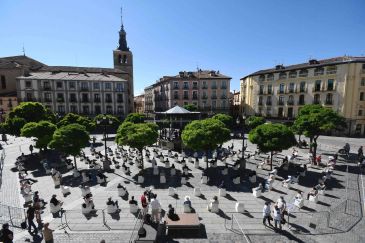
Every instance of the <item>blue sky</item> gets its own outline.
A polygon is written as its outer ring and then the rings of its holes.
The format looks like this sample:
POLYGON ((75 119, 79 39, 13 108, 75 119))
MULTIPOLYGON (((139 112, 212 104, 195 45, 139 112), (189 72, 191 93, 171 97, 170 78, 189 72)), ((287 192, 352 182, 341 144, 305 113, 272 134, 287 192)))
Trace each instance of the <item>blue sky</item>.
POLYGON ((277 64, 287 65, 306 61, 310 58, 325 58, 342 55, 365 55, 365 0, 359 0, 301 0, 134 0, 64 0, 60 1, 40 0, 0 0, 0 56, 22 55, 22 47, 24 43, 26 55, 50 65, 94 66, 99 67, 112 67, 112 51, 117 46, 120 23, 120 6, 123 5, 123 18, 129 46, 133 52, 134 60, 135 94, 141 93, 145 87, 164 75, 174 75, 183 70, 195 70, 198 66, 203 69, 214 69, 232 77, 231 90, 239 88, 239 78, 257 70, 272 67, 277 64))

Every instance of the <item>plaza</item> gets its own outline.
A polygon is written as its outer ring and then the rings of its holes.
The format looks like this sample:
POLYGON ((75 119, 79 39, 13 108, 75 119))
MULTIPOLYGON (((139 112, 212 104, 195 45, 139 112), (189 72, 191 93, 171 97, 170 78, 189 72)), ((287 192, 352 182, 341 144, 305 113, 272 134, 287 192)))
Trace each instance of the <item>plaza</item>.
MULTIPOLYGON (((167 242, 272 242, 273 238, 280 242, 338 242, 346 238, 350 242, 364 242, 364 237, 361 233, 361 225, 363 225, 362 202, 363 193, 362 177, 354 155, 348 160, 340 156, 331 178, 326 184, 327 188, 315 203, 304 199, 304 204, 300 209, 294 205, 294 199, 298 191, 302 191, 305 198, 310 189, 317 184, 323 168, 310 167, 304 177, 300 177, 299 182, 292 184, 290 189, 283 187, 282 181, 292 174, 291 168, 287 171, 279 170, 270 191, 266 190, 260 197, 253 197, 252 188, 256 187, 268 176, 270 169, 264 166, 261 170, 259 165, 266 157, 265 155, 253 156, 257 147, 248 142, 246 153, 247 161, 247 169, 257 172, 257 183, 251 183, 247 175, 241 175, 239 184, 234 184, 233 180, 237 173, 232 160, 226 159, 228 166, 228 174, 223 176, 224 162, 218 159, 217 167, 213 164, 207 171, 208 180, 206 184, 201 180, 206 163, 199 157, 199 168, 195 168, 194 163, 186 161, 189 170, 189 174, 186 185, 181 183, 182 173, 182 154, 178 154, 178 162, 174 162, 175 151, 169 161, 176 166, 176 175, 170 176, 171 170, 157 158, 158 174, 154 174, 151 162, 145 161, 144 183, 138 183, 138 174, 140 170, 133 162, 127 164, 131 173, 124 173, 122 167, 113 169, 110 173, 104 173, 107 177, 107 183, 102 185, 92 182, 86 183, 90 188, 95 206, 95 214, 88 216, 82 213, 81 205, 84 201, 79 187, 82 182, 81 176, 75 179, 71 170, 62 171, 62 184, 69 187, 71 193, 65 197, 61 188, 56 188, 50 174, 46 175, 42 166, 28 172, 28 177, 37 180, 32 186, 32 191, 38 191, 41 198, 48 202, 55 193, 58 199, 64 202, 63 207, 64 212, 61 218, 54 218, 50 212, 49 202, 45 207, 41 215, 43 222, 50 222, 50 228, 55 230, 54 234, 55 242, 99 242, 104 239, 108 242, 129 242, 136 239, 138 228, 142 223, 138 215, 130 212, 129 200, 133 195, 141 208, 139 199, 144 191, 151 188, 161 204, 162 212, 167 211, 167 207, 170 203, 179 214, 184 212, 183 204, 185 196, 189 196, 193 207, 200 219, 200 227, 198 231, 182 230, 168 232, 167 242), (262 224, 262 209, 265 201, 276 202, 282 195, 290 208, 288 222, 283 227, 283 232, 278 232, 262 224), (108 214, 106 203, 109 197, 119 202, 120 213, 108 214), (218 196, 220 210, 216 213, 208 212, 207 205, 214 196, 218 196), (118 197, 118 183, 125 186, 129 196, 118 197), (223 180, 226 191, 226 196, 219 196, 219 187, 223 180), (236 203, 243 205, 244 211, 237 212, 236 203), (174 188, 176 196, 169 195, 170 187, 174 188), (166 182, 161 184, 161 174, 165 174, 166 182), (195 196, 197 188, 201 190, 201 196, 195 196)), ((14 225, 15 242, 23 242, 28 239, 37 243, 37 237, 31 237, 27 231, 22 231, 18 226, 24 219, 21 210, 24 204, 24 198, 20 195, 18 173, 14 170, 16 158, 22 154, 29 155, 29 146, 33 142, 26 138, 11 137, 7 144, 3 144, 5 156, 2 172, 1 199, 1 222, 6 221, 14 225)), ((332 137, 321 137, 318 148, 324 162, 344 146, 345 139, 332 137)), ((307 149, 298 149, 299 156, 291 164, 308 163, 307 149)), ((233 145, 233 151, 237 152, 242 146, 242 140, 233 139, 222 146, 227 150, 233 145)), ((346 138, 351 147, 351 152, 355 151, 365 140, 346 138)), ((77 162, 79 171, 91 171, 95 170, 79 158, 77 162)), ((284 156, 292 154, 292 148, 276 155, 273 159, 279 162, 284 156)), ((168 150, 161 151, 156 147, 150 147, 150 160, 153 161, 153 148, 160 152, 167 158, 168 150)), ((148 234, 155 236, 156 226, 151 227, 145 224, 148 234)), ((114 152, 117 144, 108 140, 107 146, 114 152)), ((83 150, 87 157, 92 158, 90 146, 83 150)), ((104 146, 96 146, 96 151, 104 152, 104 146)), ((97 144, 101 142, 101 135, 96 135, 97 144)), ((227 158, 237 158, 232 152, 227 158)))

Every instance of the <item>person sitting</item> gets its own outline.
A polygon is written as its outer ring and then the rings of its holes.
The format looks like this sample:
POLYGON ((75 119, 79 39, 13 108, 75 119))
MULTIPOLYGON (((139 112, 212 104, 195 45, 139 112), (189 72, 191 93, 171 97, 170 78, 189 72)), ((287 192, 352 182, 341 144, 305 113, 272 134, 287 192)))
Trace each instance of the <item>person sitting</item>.
POLYGON ((118 201, 117 200, 113 201, 111 197, 109 197, 107 203, 106 201, 106 205, 111 205, 117 208, 118 209, 119 208, 118 201))
POLYGON ((296 195, 295 198, 296 200, 300 200, 303 199, 303 193, 299 191, 296 195))
POLYGON ((218 212, 219 210, 219 204, 218 197, 216 196, 214 196, 212 200, 211 200, 209 205, 208 206, 208 210, 212 212, 218 212))
POLYGON ((120 183, 119 182, 117 188, 120 189, 120 188, 126 190, 126 187, 125 187, 120 183))
POLYGON ((326 186, 323 181, 321 182, 317 185, 314 187, 318 190, 322 190, 322 191, 326 189, 326 186))
POLYGON ((307 196, 307 200, 309 200, 310 196, 314 196, 313 197, 317 196, 318 192, 319 191, 315 188, 317 187, 313 187, 311 191, 309 192, 307 196))
POLYGON ((129 199, 129 204, 132 204, 137 205, 137 201, 133 198, 135 197, 133 196, 132 196, 130 201, 129 199))
POLYGON ((85 202, 85 203, 87 206, 91 205, 92 207, 92 209, 94 209, 94 205, 92 195, 93 194, 89 193, 83 198, 85 202))
POLYGON ((177 214, 175 213, 175 209, 173 208, 171 204, 168 205, 168 210, 167 214, 168 218, 174 221, 178 220, 179 218, 177 214))
POLYGON ((321 155, 318 155, 316 158, 316 164, 319 165, 320 165, 321 161, 321 155))
POLYGON ((190 207, 191 208, 192 207, 191 203, 190 198, 189 196, 185 196, 185 199, 183 203, 184 207, 186 205, 190 207))

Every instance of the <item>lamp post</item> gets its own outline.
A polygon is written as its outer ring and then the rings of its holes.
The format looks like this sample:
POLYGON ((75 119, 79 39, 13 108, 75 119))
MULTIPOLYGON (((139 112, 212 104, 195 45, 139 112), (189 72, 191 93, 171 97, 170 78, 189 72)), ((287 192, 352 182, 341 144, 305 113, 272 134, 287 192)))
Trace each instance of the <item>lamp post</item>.
POLYGON ((244 115, 241 117, 237 116, 236 123, 239 127, 242 122, 242 157, 241 161, 240 166, 241 169, 245 169, 246 165, 245 162, 245 152, 246 148, 245 145, 245 122, 246 118, 244 115))
POLYGON ((104 129, 103 134, 104 139, 105 155, 105 159, 103 162, 103 169, 106 171, 110 170, 110 165, 108 160, 107 145, 106 141, 107 135, 107 126, 113 124, 113 121, 110 119, 105 115, 103 115, 102 119, 97 119, 96 121, 97 125, 99 125, 103 126, 104 129))

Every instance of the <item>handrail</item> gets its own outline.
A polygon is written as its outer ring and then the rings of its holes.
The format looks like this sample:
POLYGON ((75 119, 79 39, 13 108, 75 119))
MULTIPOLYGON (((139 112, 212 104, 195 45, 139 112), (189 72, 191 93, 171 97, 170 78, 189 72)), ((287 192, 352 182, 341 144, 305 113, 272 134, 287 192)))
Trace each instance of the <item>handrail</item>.
POLYGON ((251 240, 249 239, 239 223, 235 216, 232 214, 232 224, 233 226, 233 221, 235 221, 243 235, 247 243, 251 243, 251 240))
POLYGON ((143 209, 141 209, 138 214, 136 220, 135 224, 132 231, 129 241, 130 243, 134 243, 135 239, 136 241, 136 236, 138 235, 138 231, 140 227, 137 227, 137 224, 141 222, 142 222, 142 226, 143 225, 144 217, 142 214, 143 214, 143 209), (137 230, 137 234, 135 237, 136 228, 138 228, 137 230))

